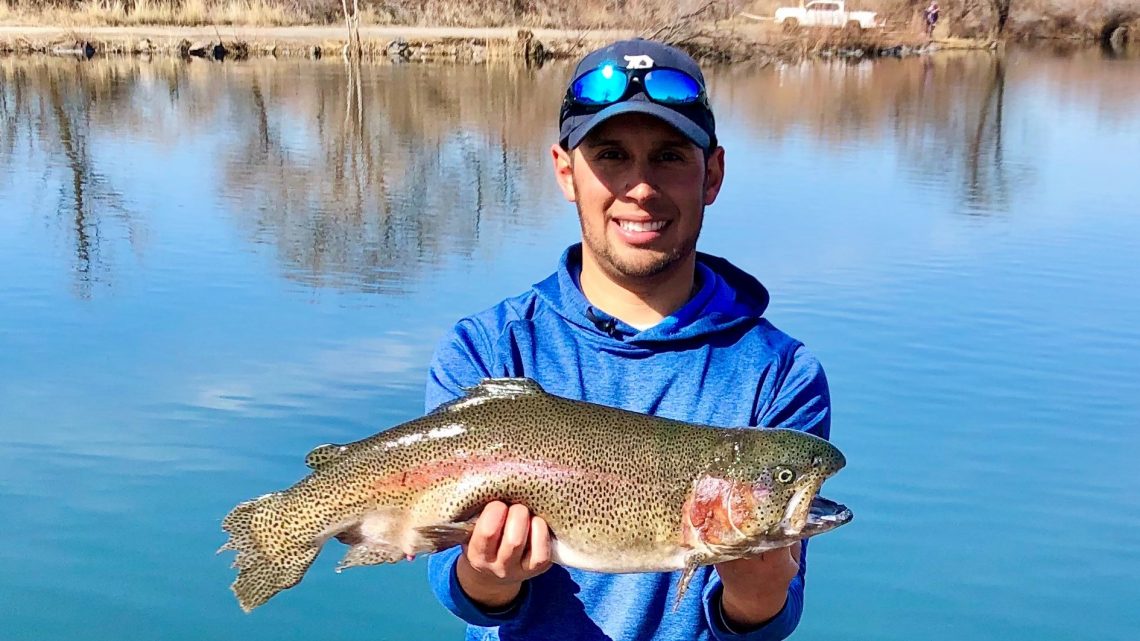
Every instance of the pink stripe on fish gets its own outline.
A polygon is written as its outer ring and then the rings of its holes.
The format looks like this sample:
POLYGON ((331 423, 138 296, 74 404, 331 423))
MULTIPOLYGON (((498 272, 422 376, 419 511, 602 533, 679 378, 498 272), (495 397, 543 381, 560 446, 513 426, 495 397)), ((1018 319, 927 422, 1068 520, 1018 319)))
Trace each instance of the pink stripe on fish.
POLYGON ((507 476, 554 478, 593 478, 606 483, 618 484, 632 482, 631 479, 615 474, 592 472, 540 460, 507 460, 487 455, 469 455, 456 459, 431 462, 377 478, 373 482, 373 487, 379 490, 409 489, 414 491, 426 489, 443 481, 458 480, 466 474, 485 474, 507 476))

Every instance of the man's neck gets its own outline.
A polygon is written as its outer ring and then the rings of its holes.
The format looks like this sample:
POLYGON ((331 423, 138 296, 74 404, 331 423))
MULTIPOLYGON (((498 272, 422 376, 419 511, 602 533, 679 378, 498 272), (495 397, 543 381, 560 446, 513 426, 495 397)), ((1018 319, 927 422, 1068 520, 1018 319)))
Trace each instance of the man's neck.
POLYGON ((598 264, 588 251, 584 251, 582 256, 581 289, 591 304, 606 313, 636 328, 645 329, 654 326, 667 316, 678 310, 692 297, 695 286, 695 273, 696 257, 694 253, 660 274, 640 279, 623 278, 608 272, 598 264))

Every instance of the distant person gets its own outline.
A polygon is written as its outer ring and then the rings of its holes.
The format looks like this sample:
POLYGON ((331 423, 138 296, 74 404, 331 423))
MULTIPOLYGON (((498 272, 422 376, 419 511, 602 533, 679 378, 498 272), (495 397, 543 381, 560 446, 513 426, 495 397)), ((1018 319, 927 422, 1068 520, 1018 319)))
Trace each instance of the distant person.
POLYGON ((934 30, 939 18, 940 8, 938 3, 936 0, 932 0, 930 4, 924 11, 925 32, 928 38, 932 38, 934 30))
MULTIPOLYGON (((554 174, 563 195, 577 206, 582 241, 566 249, 554 273, 525 292, 459 321, 441 342, 431 364, 425 399, 427 410, 456 398, 486 377, 531 377, 555 395, 714 426, 784 427, 828 438, 831 415, 828 387, 821 365, 803 344, 777 329, 764 317, 770 294, 755 278, 723 259, 696 251, 706 206, 716 200, 724 174, 724 149, 719 145, 700 67, 682 50, 641 39, 619 42, 584 56, 570 79, 561 104, 559 140, 550 147, 554 174)), ((468 641, 780 641, 795 630, 803 610, 806 542, 699 569, 685 595, 673 609, 679 573, 601 574, 551 564, 552 535, 545 522, 522 505, 495 501, 483 508, 468 545, 430 555, 430 585, 445 607, 468 623, 468 641)))

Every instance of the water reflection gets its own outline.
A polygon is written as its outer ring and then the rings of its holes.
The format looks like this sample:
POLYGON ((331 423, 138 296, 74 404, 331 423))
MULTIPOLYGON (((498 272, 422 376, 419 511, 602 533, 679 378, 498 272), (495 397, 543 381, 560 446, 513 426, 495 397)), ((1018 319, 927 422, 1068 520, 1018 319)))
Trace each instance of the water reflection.
POLYGON ((545 137, 552 126, 543 109, 532 109, 520 87, 550 95, 559 79, 548 73, 541 77, 531 72, 452 68, 423 70, 347 65, 317 75, 299 97, 292 79, 269 66, 250 71, 248 100, 236 116, 251 123, 236 129, 240 140, 226 156, 224 188, 239 210, 249 213, 240 223, 274 246, 290 277, 315 285, 323 284, 374 291, 401 291, 408 280, 453 255, 469 255, 481 238, 483 229, 542 222, 540 217, 524 215, 521 203, 534 201, 528 195, 542 189, 541 174, 532 169, 546 157, 542 148, 530 142, 545 137))
POLYGON ((98 167, 91 149, 92 130, 89 115, 96 103, 124 101, 130 86, 112 69, 107 73, 73 62, 43 68, 41 73, 21 67, 0 67, 0 114, 3 118, 5 135, 0 144, 0 151, 6 163, 27 162, 42 167, 42 187, 55 195, 51 211, 73 246, 71 272, 76 295, 89 299, 94 288, 110 278, 111 262, 107 245, 103 241, 103 227, 110 225, 122 226, 132 247, 136 245, 142 223, 127 207, 120 191, 98 167), (96 71, 95 78, 90 81, 89 71, 96 71))
MULTIPOLYGON (((249 641, 323 638, 335 619, 337 639, 459 638, 459 625, 433 600, 418 563, 336 576, 331 556, 270 612, 248 618, 233 605, 218 519, 239 499, 295 481, 313 444, 354 440, 422 412, 423 373, 436 342, 457 317, 518 291, 543 274, 577 229, 551 178, 547 151, 566 67, 345 67, 341 60, 185 64, 179 61, 0 59, 0 470, 0 513, 11 516, 0 529, 4 626, 12 638, 207 639, 226 633, 249 641)), ((819 549, 803 638, 827 638, 837 619, 850 623, 854 639, 907 640, 1071 638, 1133 639, 1140 611, 1126 602, 1140 554, 1129 534, 1140 528, 1134 486, 1119 481, 1140 454, 1136 432, 1140 305, 1133 282, 1137 241, 1135 158, 1140 146, 1137 60, 1106 59, 1097 53, 945 54, 930 59, 712 70, 712 91, 730 157, 729 178, 701 242, 760 277, 774 294, 769 318, 810 345, 826 364, 836 403, 836 433, 852 463, 838 490, 869 517, 819 549), (1124 520, 1105 530, 1097 519, 1108 512, 1124 520), (1099 542, 1093 556, 1072 540, 1099 542)))
MULTIPOLYGON (((732 78, 733 102, 749 109, 749 119, 757 135, 784 137, 798 128, 806 128, 812 138, 839 151, 871 138, 886 139, 894 145, 905 172, 920 183, 956 183, 961 211, 983 214, 1000 213, 1008 207, 1009 164, 1003 150, 1002 120, 1005 108, 1006 63, 1004 57, 981 52, 964 55, 951 54, 914 60, 866 62, 835 61, 782 67, 770 75, 753 76, 755 80, 732 78), (746 91, 756 98, 750 101, 740 94, 746 91)), ((1020 179, 1027 187, 1032 172, 1025 172, 1020 179)))
POLYGON ((747 124, 756 137, 778 140, 801 134, 837 152, 880 139, 893 146, 905 172, 920 183, 955 183, 959 211, 975 216, 1007 212, 1013 184, 1023 191, 1032 190, 1037 160, 1030 149, 1010 154, 1006 140, 1009 100, 1043 91, 1087 105, 1113 120, 1125 120, 1134 113, 1134 97, 1140 94, 1140 74, 1135 74, 1135 60, 1107 61, 1099 51, 1084 49, 1056 61, 1043 52, 1012 52, 1008 55, 980 52, 949 53, 918 59, 849 62, 840 60, 782 66, 770 73, 731 69, 716 76, 715 94, 728 108, 729 117, 747 124))
MULTIPOLYGON (((172 174, 206 170, 218 174, 204 200, 219 199, 247 241, 271 248, 287 277, 308 285, 369 292, 399 292, 449 258, 469 256, 476 246, 494 252, 506 229, 544 224, 551 186, 544 167, 567 67, 371 66, 340 62, 264 61, 221 65, 181 61, 8 59, 0 61, 0 159, 33 167, 54 202, 49 208, 70 243, 76 292, 85 297, 115 272, 110 246, 121 240, 137 252, 149 218, 131 209, 132 196, 149 187, 127 178, 111 178, 104 166, 131 145, 147 144, 168 152, 193 150, 195 167, 171 164, 172 174)), ((1007 143, 1010 102, 1042 89, 1092 106, 1110 119, 1128 117, 1140 83, 1131 61, 1110 61, 1095 50, 1078 52, 1059 61, 1041 54, 950 53, 928 58, 856 63, 833 61, 760 69, 737 67, 712 70, 711 89, 722 123, 733 122, 757 139, 773 141, 802 135, 836 151, 863 145, 892 145, 905 174, 920 184, 953 184, 959 211, 973 216, 1006 213, 1013 191, 1031 189, 1036 175, 1033 149, 1007 143)))
POLYGON ((476 245, 493 247, 502 228, 542 224, 541 212, 521 210, 546 183, 533 167, 547 161, 545 148, 532 142, 552 137, 552 105, 535 105, 532 96, 556 96, 561 76, 549 71, 472 67, 402 68, 313 63, 257 62, 242 65, 154 64, 128 59, 97 60, 82 65, 73 61, 8 59, 0 63, 0 81, 5 139, 0 151, 6 163, 39 162, 61 183, 58 210, 74 216, 75 273, 84 283, 111 269, 98 250, 99 230, 117 220, 134 224, 120 196, 93 159, 143 140, 167 148, 195 146, 206 139, 218 143, 196 161, 219 172, 216 197, 226 201, 237 225, 255 242, 273 246, 287 276, 309 284, 368 291, 402 291, 406 282, 450 257, 468 255, 476 245))

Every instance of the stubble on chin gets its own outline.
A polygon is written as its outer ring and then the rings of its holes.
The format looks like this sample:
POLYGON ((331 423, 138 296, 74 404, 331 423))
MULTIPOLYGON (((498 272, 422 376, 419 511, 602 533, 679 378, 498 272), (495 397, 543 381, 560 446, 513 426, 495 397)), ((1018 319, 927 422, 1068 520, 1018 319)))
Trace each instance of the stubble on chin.
POLYGON ((695 252, 699 233, 682 245, 665 252, 649 250, 635 250, 637 257, 621 256, 610 243, 607 235, 608 221, 604 223, 602 229, 592 233, 587 228, 580 204, 575 203, 579 218, 583 241, 586 248, 596 259, 602 269, 608 272, 611 277, 621 279, 650 279, 660 276, 681 263, 695 252))

